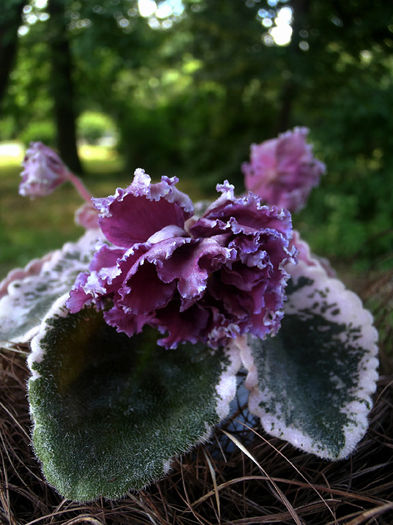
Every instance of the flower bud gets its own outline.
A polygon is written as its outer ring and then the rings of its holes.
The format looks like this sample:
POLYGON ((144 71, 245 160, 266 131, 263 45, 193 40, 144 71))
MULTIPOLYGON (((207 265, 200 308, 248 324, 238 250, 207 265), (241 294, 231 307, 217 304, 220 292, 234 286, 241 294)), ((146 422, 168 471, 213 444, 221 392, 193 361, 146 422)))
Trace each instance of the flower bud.
POLYGON ((250 163, 243 163, 242 170, 245 176, 245 185, 247 189, 257 194, 268 204, 286 208, 293 212, 297 211, 304 207, 311 189, 319 184, 320 175, 325 172, 325 165, 313 157, 312 146, 306 143, 306 137, 309 130, 303 127, 298 127, 291 131, 287 131, 276 138, 268 140, 258 145, 251 144, 251 156, 250 163))
POLYGON ((57 154, 52 149, 40 142, 31 142, 24 159, 23 164, 24 169, 21 174, 22 181, 19 187, 19 193, 23 196, 29 196, 32 198, 45 196, 51 194, 55 188, 64 182, 67 178, 68 169, 57 154))

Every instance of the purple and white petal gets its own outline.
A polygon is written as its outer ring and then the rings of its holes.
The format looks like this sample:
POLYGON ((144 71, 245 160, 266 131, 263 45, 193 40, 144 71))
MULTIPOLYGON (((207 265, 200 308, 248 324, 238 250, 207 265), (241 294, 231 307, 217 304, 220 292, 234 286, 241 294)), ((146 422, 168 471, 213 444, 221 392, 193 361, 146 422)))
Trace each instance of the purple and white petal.
POLYGON ((286 264, 294 262, 294 248, 291 244, 292 231, 290 214, 287 210, 267 206, 253 193, 236 199, 233 186, 226 182, 216 188, 222 195, 209 206, 202 218, 192 217, 192 202, 175 188, 176 180, 163 177, 159 184, 151 184, 150 177, 138 169, 133 182, 126 190, 118 189, 115 195, 104 199, 96 199, 95 204, 101 213, 100 224, 104 234, 115 246, 102 246, 92 260, 89 275, 82 275, 71 293, 70 304, 74 310, 91 301, 97 308, 112 307, 104 313, 111 325, 128 334, 134 333, 147 323, 156 326, 168 335, 161 340, 162 345, 173 347, 182 342, 206 342, 214 348, 225 344, 238 335, 249 332, 261 337, 278 329, 281 318, 287 277, 286 264))
POLYGON ((31 142, 24 159, 23 164, 24 169, 21 174, 22 179, 19 189, 20 196, 28 196, 32 198, 45 196, 51 194, 55 188, 64 182, 67 178, 68 170, 60 158, 52 149, 40 142, 31 142))
POLYGON ((145 324, 148 324, 152 322, 152 317, 148 315, 132 315, 129 313, 125 313, 123 309, 117 306, 113 306, 110 310, 104 311, 103 316, 107 324, 115 328, 120 333, 125 333, 129 337, 141 332, 145 324))
POLYGON ((175 348, 180 344, 186 342, 196 343, 205 340, 209 322, 209 312, 197 304, 183 312, 180 312, 180 305, 176 302, 172 302, 168 307, 158 312, 156 324, 157 328, 162 332, 168 332, 167 336, 157 341, 160 345, 171 349, 175 348))
POLYGON ((118 246, 130 248, 133 244, 145 242, 158 231, 167 226, 172 225, 182 228, 185 222, 193 213, 192 203, 188 196, 176 189, 177 178, 162 177, 161 183, 151 184, 151 179, 142 169, 135 171, 134 181, 125 189, 118 188, 113 196, 92 200, 95 206, 100 213, 99 223, 104 234, 109 241, 118 246))
POLYGON ((195 243, 185 245, 174 252, 173 256, 165 261, 159 269, 158 273, 163 281, 168 282, 176 278, 178 281, 177 288, 181 297, 185 299, 189 299, 200 296, 206 289, 207 281, 210 275, 228 262, 235 260, 236 254, 235 249, 229 249, 220 245, 215 239, 203 239, 195 243))
POLYGON ((98 218, 98 212, 91 203, 85 202, 81 207, 76 210, 75 215, 75 223, 87 229, 95 229, 99 227, 98 218))
POLYGON ((308 128, 298 127, 291 131, 281 134, 275 139, 268 140, 258 145, 254 144, 251 147, 251 154, 250 163, 243 163, 242 168, 245 178, 245 185, 247 189, 255 193, 264 199, 266 203, 286 208, 293 212, 300 210, 304 205, 312 188, 318 185, 320 177, 325 171, 325 165, 314 157, 312 153, 312 146, 306 143, 308 128))
POLYGON ((174 282, 170 283, 165 283, 159 279, 155 265, 141 260, 134 265, 125 279, 123 284, 119 289, 118 293, 120 297, 116 302, 122 307, 124 311, 129 312, 133 315, 146 315, 166 306, 172 298, 174 294, 176 286, 174 282))

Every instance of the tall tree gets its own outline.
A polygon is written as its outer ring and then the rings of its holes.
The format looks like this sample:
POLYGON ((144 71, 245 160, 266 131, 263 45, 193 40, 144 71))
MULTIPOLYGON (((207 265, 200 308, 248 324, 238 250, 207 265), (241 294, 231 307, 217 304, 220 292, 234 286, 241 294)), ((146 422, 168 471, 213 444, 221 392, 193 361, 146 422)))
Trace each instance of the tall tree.
POLYGON ((57 134, 57 143, 60 154, 70 169, 80 174, 82 171, 82 166, 78 155, 76 141, 76 112, 74 100, 74 89, 72 73, 73 68, 72 63, 72 58, 68 36, 66 14, 66 0, 49 0, 48 5, 48 12, 50 16, 49 31, 49 43, 51 50, 51 64, 52 68, 51 83, 57 134))
POLYGON ((274 134, 287 130, 292 124, 292 117, 293 105, 303 80, 301 73, 302 67, 305 60, 304 54, 299 45, 302 40, 301 34, 307 26, 307 19, 309 8, 309 0, 292 0, 289 4, 292 10, 292 37, 287 49, 285 58, 288 78, 283 82, 279 96, 280 102, 280 107, 276 127, 274 134))
POLYGON ((23 8, 26 0, 10 0, 1 6, 0 27, 0 104, 4 97, 8 84, 9 77, 13 67, 17 51, 18 39, 18 29, 21 23, 23 8))

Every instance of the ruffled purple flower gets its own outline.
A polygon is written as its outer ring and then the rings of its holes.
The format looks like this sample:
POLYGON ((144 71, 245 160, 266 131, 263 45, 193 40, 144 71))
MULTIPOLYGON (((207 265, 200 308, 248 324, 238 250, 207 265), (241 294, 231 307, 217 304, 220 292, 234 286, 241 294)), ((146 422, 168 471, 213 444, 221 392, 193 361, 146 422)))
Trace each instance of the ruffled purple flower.
POLYGON ((312 146, 306 143, 306 138, 309 130, 304 127, 298 127, 291 131, 287 131, 276 138, 268 140, 258 145, 251 144, 251 156, 250 163, 243 163, 242 170, 245 176, 245 184, 246 188, 260 196, 266 203, 286 208, 293 212, 300 210, 304 205, 312 188, 318 185, 320 177, 325 171, 325 165, 313 157, 312 146))
POLYGON ((46 196, 53 192, 55 188, 64 182, 67 178, 68 170, 58 155, 52 149, 40 142, 31 142, 24 159, 23 163, 24 169, 21 174, 22 180, 18 190, 21 196, 29 196, 32 198, 46 196))
POLYGON ((88 272, 80 274, 70 294, 68 305, 71 312, 78 312, 86 303, 102 310, 107 323, 130 336, 142 330, 145 323, 156 327, 166 335, 159 343, 171 349, 183 342, 206 342, 213 347, 224 344, 238 335, 249 332, 262 337, 278 330, 283 313, 284 290, 288 275, 284 268, 287 263, 293 262, 294 250, 291 246, 291 219, 288 211, 262 205, 258 197, 252 194, 235 199, 232 186, 227 183, 217 188, 222 194, 200 218, 193 216, 193 206, 189 197, 175 188, 178 179, 163 177, 160 183, 151 184, 150 177, 141 170, 137 170, 132 184, 127 189, 117 189, 115 195, 102 199, 94 199, 94 204, 100 212, 100 227, 110 244, 103 244, 94 256, 88 272))

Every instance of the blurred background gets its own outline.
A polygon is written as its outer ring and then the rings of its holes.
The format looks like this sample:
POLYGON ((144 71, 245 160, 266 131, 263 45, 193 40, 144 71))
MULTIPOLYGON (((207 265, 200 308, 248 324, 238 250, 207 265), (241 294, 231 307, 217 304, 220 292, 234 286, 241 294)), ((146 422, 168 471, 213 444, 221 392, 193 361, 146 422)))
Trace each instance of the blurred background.
POLYGON ((73 214, 81 199, 68 184, 45 199, 31 201, 18 195, 20 165, 28 142, 40 140, 55 148, 69 167, 80 175, 95 196, 111 195, 117 186, 129 185, 134 168, 142 167, 156 180, 163 174, 180 177, 180 188, 196 200, 215 197, 215 184, 229 178, 240 194, 244 189, 241 163, 249 159, 249 147, 297 125, 308 126, 316 157, 327 164, 327 173, 312 194, 307 207, 294 218, 294 224, 316 253, 330 258, 345 275, 359 279, 369 273, 393 267, 393 116, 393 3, 385 0, 235 0, 223 2, 216 0, 5 0, 1 5, 0 24, 0 279, 8 270, 82 235, 82 229, 74 224, 73 214))

